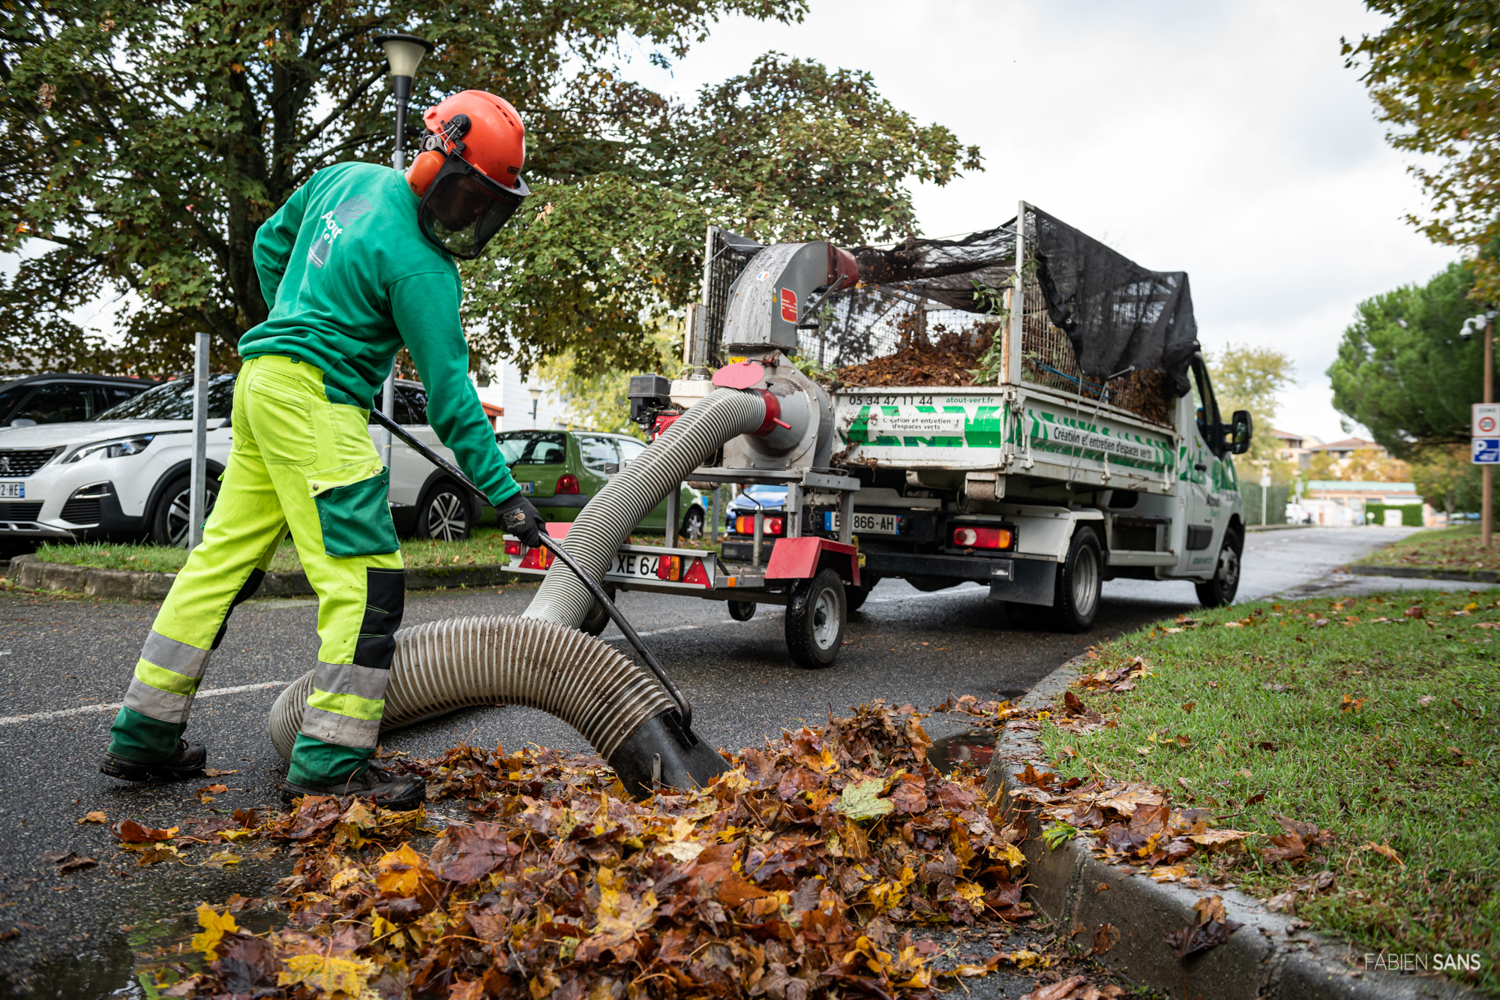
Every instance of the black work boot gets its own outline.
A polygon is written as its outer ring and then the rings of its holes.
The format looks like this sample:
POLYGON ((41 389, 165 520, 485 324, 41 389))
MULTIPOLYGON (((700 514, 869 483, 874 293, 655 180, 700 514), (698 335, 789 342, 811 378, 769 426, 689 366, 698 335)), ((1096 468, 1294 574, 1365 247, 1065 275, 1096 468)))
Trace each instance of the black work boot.
POLYGON ((398 811, 414 810, 425 801, 425 781, 419 776, 399 776, 375 764, 368 764, 349 777, 330 784, 301 786, 284 780, 281 786, 284 799, 289 802, 304 795, 335 796, 352 795, 361 798, 370 798, 377 807, 398 811))
POLYGON ((144 763, 107 752, 99 760, 98 770, 107 775, 129 781, 145 781, 153 779, 172 780, 194 776, 203 769, 206 763, 206 749, 203 744, 179 738, 179 745, 175 753, 161 761, 144 763))

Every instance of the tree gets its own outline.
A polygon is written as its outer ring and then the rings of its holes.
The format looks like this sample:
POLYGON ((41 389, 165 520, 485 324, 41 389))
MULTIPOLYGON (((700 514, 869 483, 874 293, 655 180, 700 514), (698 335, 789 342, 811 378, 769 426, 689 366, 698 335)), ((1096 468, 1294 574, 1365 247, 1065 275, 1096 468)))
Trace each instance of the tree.
MULTIPOLYGON (((630 375, 640 372, 615 369, 594 372, 587 364, 581 364, 576 352, 569 350, 544 358, 537 368, 537 378, 558 396, 563 405, 569 425, 584 429, 630 434, 645 439, 643 430, 629 420, 630 408, 628 389, 630 375)), ((647 345, 653 356, 641 367, 640 371, 665 372, 675 376, 681 367, 683 329, 681 321, 670 320, 651 330, 647 345)))
POLYGON ((1236 346, 1230 343, 1223 351, 1210 355, 1208 359, 1211 379, 1221 412, 1226 416, 1239 409, 1251 411, 1254 432, 1249 456, 1253 460, 1272 459, 1279 442, 1271 434, 1277 408, 1277 396, 1295 383, 1293 362, 1287 355, 1272 348, 1236 346))
POLYGON ((1378 448, 1360 448, 1354 450, 1345 462, 1341 464, 1342 472, 1339 478, 1351 481, 1378 482, 1411 482, 1412 467, 1406 462, 1390 456, 1378 448))
POLYGON ((1426 220, 1407 217, 1435 242, 1463 246, 1478 279, 1472 294, 1485 301, 1500 300, 1500 259, 1493 251, 1500 242, 1500 160, 1495 154, 1500 105, 1500 7, 1491 2, 1454 3, 1450 0, 1366 0, 1367 7, 1394 19, 1385 30, 1342 45, 1348 67, 1363 67, 1363 80, 1380 109, 1379 118, 1393 126, 1386 139, 1396 148, 1421 155, 1424 162, 1409 169, 1422 183, 1431 200, 1432 216, 1426 220))
POLYGON ((594 369, 648 359, 647 332, 669 308, 690 299, 709 213, 733 226, 755 221, 765 233, 834 231, 874 239, 910 224, 910 179, 945 183, 980 160, 941 126, 922 126, 881 98, 868 77, 771 55, 686 108, 627 80, 620 71, 620 37, 640 38, 661 64, 682 56, 722 14, 797 21, 806 3, 765 0, 575 0, 349 0, 343 4, 226 0, 209 7, 186 0, 78 0, 68 4, 6 4, 0 11, 0 201, 15 220, 0 236, 0 250, 21 252, 20 272, 0 287, 0 360, 86 356, 102 347, 67 317, 79 305, 114 297, 126 336, 123 359, 144 374, 184 368, 193 332, 212 332, 216 365, 233 367, 238 336, 267 315, 250 256, 257 227, 316 169, 347 158, 389 162, 384 59, 370 37, 379 31, 414 30, 438 43, 416 80, 415 110, 466 86, 487 89, 511 98, 527 123, 531 198, 482 259, 462 265, 473 343, 480 357, 516 356, 525 367, 549 352, 568 349, 594 369), (760 173, 720 155, 736 141, 771 156, 760 173))
POLYGON ((1469 446, 1455 444, 1426 447, 1416 453, 1412 461, 1413 482, 1425 501, 1434 507, 1442 507, 1450 517, 1457 511, 1473 511, 1479 509, 1481 498, 1481 484, 1480 467, 1472 464, 1469 446))
POLYGON ((1466 296, 1473 283, 1469 269, 1454 263, 1423 286, 1408 285, 1360 302, 1354 323, 1346 328, 1336 359, 1327 371, 1333 390, 1333 405, 1343 415, 1369 429, 1373 438, 1397 457, 1407 457, 1414 449, 1429 445, 1468 442, 1471 404, 1480 401, 1482 350, 1480 339, 1466 343, 1459 337, 1460 326, 1473 309, 1466 296))

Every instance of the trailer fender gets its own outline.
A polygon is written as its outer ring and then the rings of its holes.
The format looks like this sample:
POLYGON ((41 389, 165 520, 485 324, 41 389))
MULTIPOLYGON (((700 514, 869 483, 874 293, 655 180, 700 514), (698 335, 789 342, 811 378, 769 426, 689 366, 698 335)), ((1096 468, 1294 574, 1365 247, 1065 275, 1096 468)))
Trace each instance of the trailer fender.
POLYGON ((842 578, 854 586, 860 586, 860 574, 858 554, 855 546, 816 536, 776 539, 764 576, 767 581, 810 579, 827 566, 836 569, 842 578))

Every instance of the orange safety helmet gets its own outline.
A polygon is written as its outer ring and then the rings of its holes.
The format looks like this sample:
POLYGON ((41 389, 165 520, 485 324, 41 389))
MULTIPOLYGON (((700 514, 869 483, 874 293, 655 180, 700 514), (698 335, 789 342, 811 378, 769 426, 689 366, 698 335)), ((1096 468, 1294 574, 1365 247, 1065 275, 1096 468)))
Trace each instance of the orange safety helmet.
POLYGON ((457 258, 474 259, 530 192, 520 175, 525 159, 524 126, 512 104, 486 91, 465 90, 446 99, 424 113, 423 120, 428 132, 407 175, 409 183, 422 197, 418 208, 419 226, 428 240, 457 258))

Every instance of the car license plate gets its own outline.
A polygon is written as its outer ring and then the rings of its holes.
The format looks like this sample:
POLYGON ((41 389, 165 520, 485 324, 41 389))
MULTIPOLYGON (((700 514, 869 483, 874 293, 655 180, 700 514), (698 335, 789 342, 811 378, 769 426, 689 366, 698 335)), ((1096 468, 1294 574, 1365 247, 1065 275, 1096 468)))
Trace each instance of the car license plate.
POLYGON ((0 484, 0 498, 25 498, 25 486, 24 482, 6 482, 0 484))
POLYGON ((519 491, 522 494, 530 495, 534 493, 535 484, 530 482, 518 482, 519 491))
POLYGON ((617 552, 615 565, 612 575, 627 577, 656 578, 659 564, 659 556, 630 552, 617 552))
MULTIPOLYGON (((852 516, 852 529, 854 533, 899 535, 902 516, 893 514, 879 514, 855 512, 852 516)), ((825 531, 839 531, 840 521, 839 512, 825 512, 825 531)))

